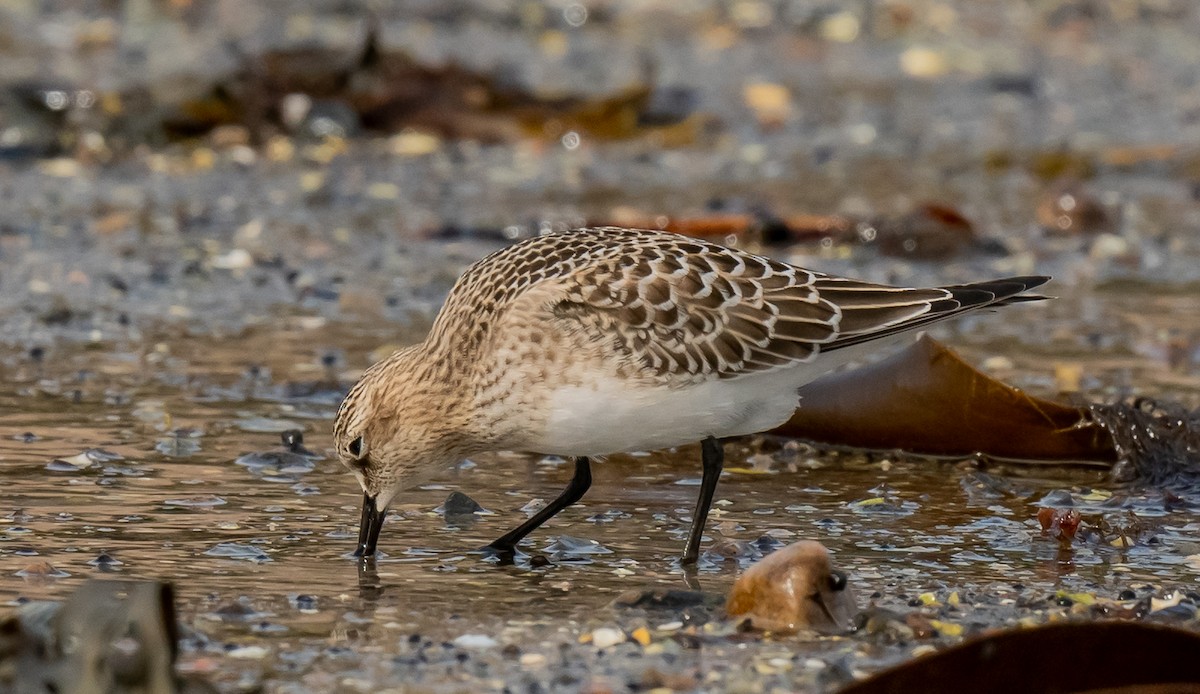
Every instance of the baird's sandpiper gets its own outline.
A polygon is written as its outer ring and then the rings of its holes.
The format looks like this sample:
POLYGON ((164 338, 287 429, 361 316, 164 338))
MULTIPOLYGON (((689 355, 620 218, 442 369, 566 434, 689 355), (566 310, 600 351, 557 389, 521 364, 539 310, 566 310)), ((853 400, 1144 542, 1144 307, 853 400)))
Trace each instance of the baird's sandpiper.
POLYGON ((702 442, 702 483, 682 561, 694 563, 723 462, 722 438, 770 430, 790 418, 799 404, 797 388, 888 339, 974 309, 1042 298, 1022 293, 1045 282, 1048 277, 1017 277, 935 288, 900 288, 827 275, 736 249, 661 231, 614 228, 591 228, 533 238, 491 254, 470 267, 454 286, 425 341, 398 351, 369 368, 343 401, 333 427, 338 456, 357 478, 364 492, 357 556, 373 557, 387 508, 400 490, 467 456, 497 449, 573 457, 574 477, 560 496, 524 523, 488 546, 508 558, 525 535, 583 496, 591 482, 589 456, 702 442))

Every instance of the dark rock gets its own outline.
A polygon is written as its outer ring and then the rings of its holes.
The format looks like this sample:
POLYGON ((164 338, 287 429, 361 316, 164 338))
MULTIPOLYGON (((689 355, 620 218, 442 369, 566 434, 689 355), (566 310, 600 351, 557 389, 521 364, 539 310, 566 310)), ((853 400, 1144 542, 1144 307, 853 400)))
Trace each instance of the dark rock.
POLYGON ((452 491, 439 509, 445 518, 466 516, 478 513, 485 512, 485 509, 469 496, 459 491, 452 491))

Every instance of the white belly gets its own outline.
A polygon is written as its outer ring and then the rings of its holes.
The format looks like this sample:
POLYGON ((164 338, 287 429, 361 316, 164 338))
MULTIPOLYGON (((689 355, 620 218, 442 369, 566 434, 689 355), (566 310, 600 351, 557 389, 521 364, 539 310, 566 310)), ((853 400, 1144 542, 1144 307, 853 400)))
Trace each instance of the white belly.
POLYGON ((548 410, 539 431, 529 431, 528 449, 533 452, 561 455, 597 455, 636 450, 652 450, 698 442, 709 436, 721 437, 749 434, 773 428, 783 423, 794 413, 798 401, 795 387, 777 375, 772 378, 746 378, 734 380, 716 380, 680 389, 634 387, 615 379, 599 379, 587 385, 557 388, 547 401, 548 410))
POLYGON ((556 388, 546 402, 542 417, 533 417, 537 423, 526 434, 523 451, 566 456, 593 456, 637 450, 653 450, 698 442, 710 436, 721 437, 745 435, 773 429, 789 419, 799 405, 799 387, 862 356, 912 339, 910 334, 902 334, 826 354, 811 363, 798 363, 793 367, 731 380, 715 380, 693 386, 675 389, 634 386, 605 374, 597 374, 585 385, 556 388))

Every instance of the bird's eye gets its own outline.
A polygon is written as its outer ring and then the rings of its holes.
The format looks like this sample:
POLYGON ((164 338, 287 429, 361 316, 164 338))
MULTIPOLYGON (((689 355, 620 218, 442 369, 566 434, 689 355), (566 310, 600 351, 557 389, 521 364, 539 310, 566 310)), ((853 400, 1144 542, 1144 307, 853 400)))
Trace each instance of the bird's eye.
POLYGON ((347 450, 349 454, 356 458, 361 457, 363 450, 363 439, 361 435, 352 440, 347 446, 347 450))
POLYGON ((839 592, 846 589, 847 585, 847 577, 843 572, 835 570, 829 576, 830 589, 835 592, 839 592))

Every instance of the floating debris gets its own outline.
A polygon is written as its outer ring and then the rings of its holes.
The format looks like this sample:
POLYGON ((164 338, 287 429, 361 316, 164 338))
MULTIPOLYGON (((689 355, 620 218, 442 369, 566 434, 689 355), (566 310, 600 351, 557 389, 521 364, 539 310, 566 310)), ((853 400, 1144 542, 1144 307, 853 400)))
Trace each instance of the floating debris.
POLYGON ((543 551, 548 553, 557 560, 612 553, 612 551, 594 540, 562 535, 557 538, 546 546, 543 551))
POLYGON ((86 450, 74 456, 52 460, 46 468, 53 471, 78 471, 112 462, 125 461, 125 456, 103 449, 95 448, 86 450))
POLYGON ((1079 529, 1081 518, 1079 511, 1075 509, 1056 509, 1044 507, 1037 512, 1037 519, 1042 529, 1042 533, 1065 544, 1069 545, 1074 538, 1079 529))
POLYGON ((71 574, 65 571, 59 569, 46 561, 39 561, 28 565, 14 573, 15 576, 30 579, 53 579, 69 577, 71 574))
POLYGON ((161 438, 156 442, 155 450, 169 457, 180 458, 192 456, 202 448, 199 439, 204 433, 194 429, 174 429, 167 437, 161 438))
POLYGON ((272 561, 271 557, 264 551, 252 545, 228 542, 219 543, 203 553, 208 556, 250 561, 261 563, 272 561))
POLYGON ((224 498, 214 495, 199 495, 190 497, 163 500, 162 505, 168 508, 211 508, 225 505, 227 502, 224 498))
POLYGON ((299 429, 287 429, 279 433, 285 450, 247 453, 237 458, 233 463, 247 468, 252 473, 269 481, 296 482, 299 476, 311 471, 315 468, 315 463, 320 457, 307 449, 303 444, 303 435, 299 429))

